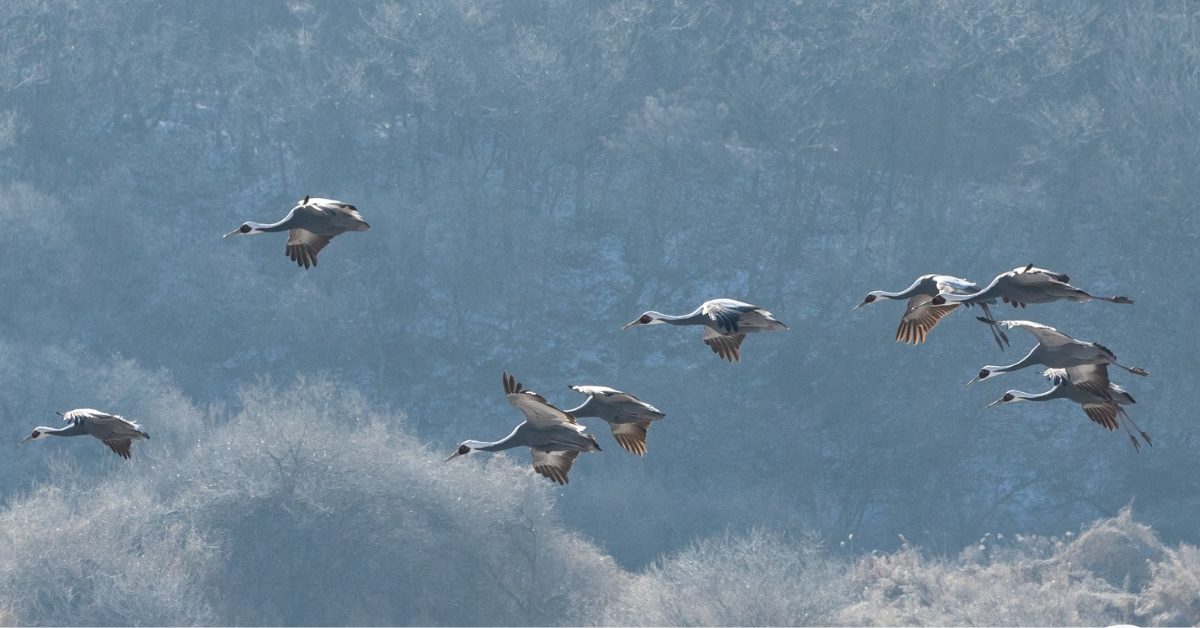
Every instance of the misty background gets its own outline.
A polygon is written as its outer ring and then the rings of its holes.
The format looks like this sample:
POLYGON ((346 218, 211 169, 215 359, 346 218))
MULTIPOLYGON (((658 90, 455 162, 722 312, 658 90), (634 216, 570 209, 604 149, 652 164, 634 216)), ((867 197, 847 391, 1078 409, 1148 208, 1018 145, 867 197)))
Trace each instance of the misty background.
POLYGON ((0 461, 0 622, 18 624, 832 624, 1200 623, 1200 494, 1194 366, 1200 142, 1200 22, 1191 3, 889 0, 855 6, 839 2, 490 1, 174 3, 17 0, 0 6, 0 214, 10 234, 0 253, 0 433, 13 444, 0 461), (1060 302, 998 315, 1035 320, 1107 346, 1150 378, 1115 377, 1139 402, 1128 410, 1155 441, 1138 455, 1123 434, 1103 431, 1068 401, 983 409, 1010 388, 1036 392, 1050 388, 1032 369, 963 389, 981 365, 1015 363, 1034 342, 1019 330, 1002 354, 969 309, 946 318, 920 347, 893 342, 903 303, 887 302, 849 313, 870 289, 903 290, 921 273, 955 274, 979 282, 1032 261, 1094 294, 1127 294, 1137 305, 1060 302), (644 460, 618 449, 603 422, 585 420, 606 451, 580 456, 564 489, 533 475, 524 449, 441 464, 462 439, 501 439, 521 418, 501 395, 504 369, 563 408, 583 400, 567 384, 605 384, 637 395, 668 414, 651 428, 644 460), (619 329, 646 309, 680 314, 721 295, 769 308, 791 331, 748 338, 739 365, 719 361, 689 328, 619 329), (373 229, 337 238, 308 272, 284 257, 284 235, 220 239, 246 220, 273 222, 307 194, 353 202, 373 229), (126 464, 90 438, 16 446, 19 439, 72 407, 97 407, 140 421, 151 435, 126 464))

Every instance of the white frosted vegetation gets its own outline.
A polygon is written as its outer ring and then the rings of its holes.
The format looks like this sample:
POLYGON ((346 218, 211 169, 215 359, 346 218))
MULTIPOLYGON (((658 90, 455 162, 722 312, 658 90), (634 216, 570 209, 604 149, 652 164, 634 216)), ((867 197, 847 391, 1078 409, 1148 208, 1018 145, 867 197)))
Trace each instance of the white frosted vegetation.
MULTIPOLYGON (((13 501, 0 517, 0 604, 12 624, 244 623, 257 624, 502 623, 539 624, 577 621, 582 596, 602 595, 618 574, 612 560, 558 522, 548 486, 521 467, 499 458, 483 463, 446 464, 405 433, 403 417, 372 414, 359 397, 327 382, 310 380, 273 391, 258 386, 244 391, 242 410, 226 421, 212 420, 193 443, 137 450, 134 462, 91 478, 66 465, 32 494, 13 501)), ((168 412, 155 425, 167 432, 168 412)))
POLYGON ((1194 546, 1167 547, 1128 511, 1064 538, 985 538, 953 558, 931 556, 908 544, 893 552, 857 556, 825 550, 816 539, 757 530, 700 541, 636 573, 625 570, 588 540, 565 527, 556 513, 554 487, 532 474, 521 456, 470 457, 443 465, 443 451, 431 451, 408 432, 403 414, 374 411, 355 390, 323 377, 244 389, 236 413, 198 412, 161 376, 119 360, 95 371, 95 389, 153 413, 152 433, 170 434, 172 408, 179 408, 181 436, 143 441, 129 464, 114 460, 100 447, 63 456, 40 450, 24 459, 51 458, 46 478, 0 511, 0 620, 14 624, 439 624, 845 625, 1197 623, 1200 617, 1194 594, 1200 575, 1200 554, 1194 546))
POLYGON ((837 612, 852 596, 851 582, 845 576, 846 562, 827 557, 814 539, 791 539, 761 530, 753 530, 743 536, 731 536, 697 542, 684 551, 660 561, 629 581, 618 598, 607 605, 598 619, 602 623, 622 625, 830 625, 837 622, 837 612))

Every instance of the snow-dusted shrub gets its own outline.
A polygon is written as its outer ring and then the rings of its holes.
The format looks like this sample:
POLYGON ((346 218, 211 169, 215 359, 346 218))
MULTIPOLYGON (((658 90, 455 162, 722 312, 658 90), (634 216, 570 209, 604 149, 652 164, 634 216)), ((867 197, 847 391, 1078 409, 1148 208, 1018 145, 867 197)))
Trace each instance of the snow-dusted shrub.
POLYGON ((629 581, 617 596, 607 601, 595 619, 600 623, 623 625, 828 625, 834 621, 837 610, 851 594, 843 562, 824 556, 819 543, 812 539, 793 539, 771 532, 755 530, 743 536, 704 540, 677 554, 664 559, 629 581))
POLYGON ((860 560, 854 569, 854 580, 861 599, 844 609, 837 619, 839 623, 853 625, 1052 625, 1110 624, 1124 621, 1134 596, 1121 592, 1088 573, 1072 573, 1065 561, 1049 561, 1012 551, 1005 559, 983 563, 923 557, 918 548, 907 545, 893 553, 871 555, 860 560))
POLYGON ((128 464, 102 476, 78 475, 66 463, 51 482, 0 512, 0 609, 11 623, 90 624, 525 624, 578 623, 589 599, 611 595, 621 570, 589 542, 562 528, 554 511, 552 486, 503 456, 445 464, 405 432, 403 417, 371 413, 360 396, 320 379, 277 390, 261 386, 243 393, 243 410, 189 445, 172 446, 153 464, 128 464))
POLYGON ((157 502, 148 481, 126 474, 102 484, 94 482, 65 482, 60 486, 43 488, 0 512, 0 613, 6 625, 164 625, 213 623, 217 618, 197 577, 220 564, 218 548, 195 529, 172 516, 168 506, 157 502))
POLYGON ((1127 506, 1121 510, 1117 517, 1097 521, 1080 535, 1063 552, 1061 559, 1069 562, 1073 570, 1083 569, 1103 579, 1113 586, 1124 590, 1136 592, 1144 587, 1151 577, 1151 564, 1164 558, 1166 549, 1147 525, 1133 522, 1131 508, 1127 506))
POLYGON ((1182 544, 1178 549, 1168 549, 1163 560, 1150 565, 1151 579, 1140 597, 1137 610, 1140 620, 1150 625, 1180 626, 1185 625, 1200 625, 1200 548, 1182 544))

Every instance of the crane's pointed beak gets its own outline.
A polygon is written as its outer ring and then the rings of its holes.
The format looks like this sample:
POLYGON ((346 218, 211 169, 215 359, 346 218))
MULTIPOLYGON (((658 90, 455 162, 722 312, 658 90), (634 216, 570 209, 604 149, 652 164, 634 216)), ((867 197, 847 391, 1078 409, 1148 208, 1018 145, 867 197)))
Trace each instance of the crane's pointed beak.
POLYGON ((851 312, 852 312, 866 305, 866 303, 864 300, 863 302, 861 302, 857 305, 852 308, 851 312))
POLYGON ((627 329, 632 326, 637 325, 639 321, 635 320, 625 325, 621 328, 623 330, 627 329))
POLYGON ((966 388, 970 386, 979 380, 978 376, 967 382, 967 384, 963 387, 966 388))
POLYGON ((32 436, 27 436, 18 443, 18 445, 23 445, 27 442, 34 439, 33 438, 32 436))
POLYGON ((454 453, 444 460, 444 463, 448 462, 461 455, 463 455, 456 451, 454 453))
POLYGON ((240 226, 239 229, 236 229, 222 236, 223 238, 227 238, 231 236, 238 235, 240 232, 240 226))
POLYGON ((988 404, 987 404, 986 408, 990 408, 999 404, 1003 402, 1003 398, 994 401, 988 404))

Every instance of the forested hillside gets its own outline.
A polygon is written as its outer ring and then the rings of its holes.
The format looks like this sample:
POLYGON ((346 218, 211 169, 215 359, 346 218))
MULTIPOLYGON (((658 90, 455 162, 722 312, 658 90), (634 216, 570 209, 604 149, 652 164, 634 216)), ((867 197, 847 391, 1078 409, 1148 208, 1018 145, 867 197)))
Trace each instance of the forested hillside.
POLYGON ((1200 611, 1184 593, 1197 580, 1200 509, 1193 274, 1200 265, 1200 20, 1192 3, 935 1, 727 3, 648 0, 174 3, 20 0, 0 4, 0 213, 11 235, 0 251, 0 432, 14 444, 0 461, 0 622, 23 624, 387 624, 1198 623, 1200 611), (952 314, 918 347, 893 342, 902 303, 850 311, 870 289, 901 290, 923 273, 947 273, 980 282, 1028 262, 1069 274, 1072 283, 1096 294, 1127 294, 1136 305, 1061 302, 997 314, 1035 320, 1107 346, 1151 377, 1114 376, 1138 401, 1128 410, 1155 440, 1140 453, 1066 401, 983 408, 1010 388, 1034 392, 1050 387, 1032 369, 962 388, 982 365, 1015 363, 1034 342, 1018 329, 1002 354, 970 310, 952 314), (501 439, 521 418, 500 395, 504 369, 563 408, 582 401, 566 384, 604 384, 634 393, 664 411, 642 460, 618 449, 603 422, 585 420, 606 451, 581 456, 563 489, 532 475, 524 450, 441 463, 463 439, 501 439), (619 328, 647 309, 679 314, 720 295, 767 306, 791 330, 747 339, 740 364, 717 360, 693 328, 619 328), (246 220, 273 222, 307 194, 353 202, 373 229, 338 237, 307 272, 286 259, 282 234, 221 239, 246 220), (19 439, 71 407, 99 407, 139 420, 152 435, 125 463, 96 443, 73 438, 15 447, 19 439), (722 596, 734 574, 771 580, 759 599, 722 596), (1073 552, 1105 557, 1128 536, 1141 549, 1113 564, 1075 560, 1073 552), (1026 591, 1027 617, 1004 610, 1009 591, 1026 591))

